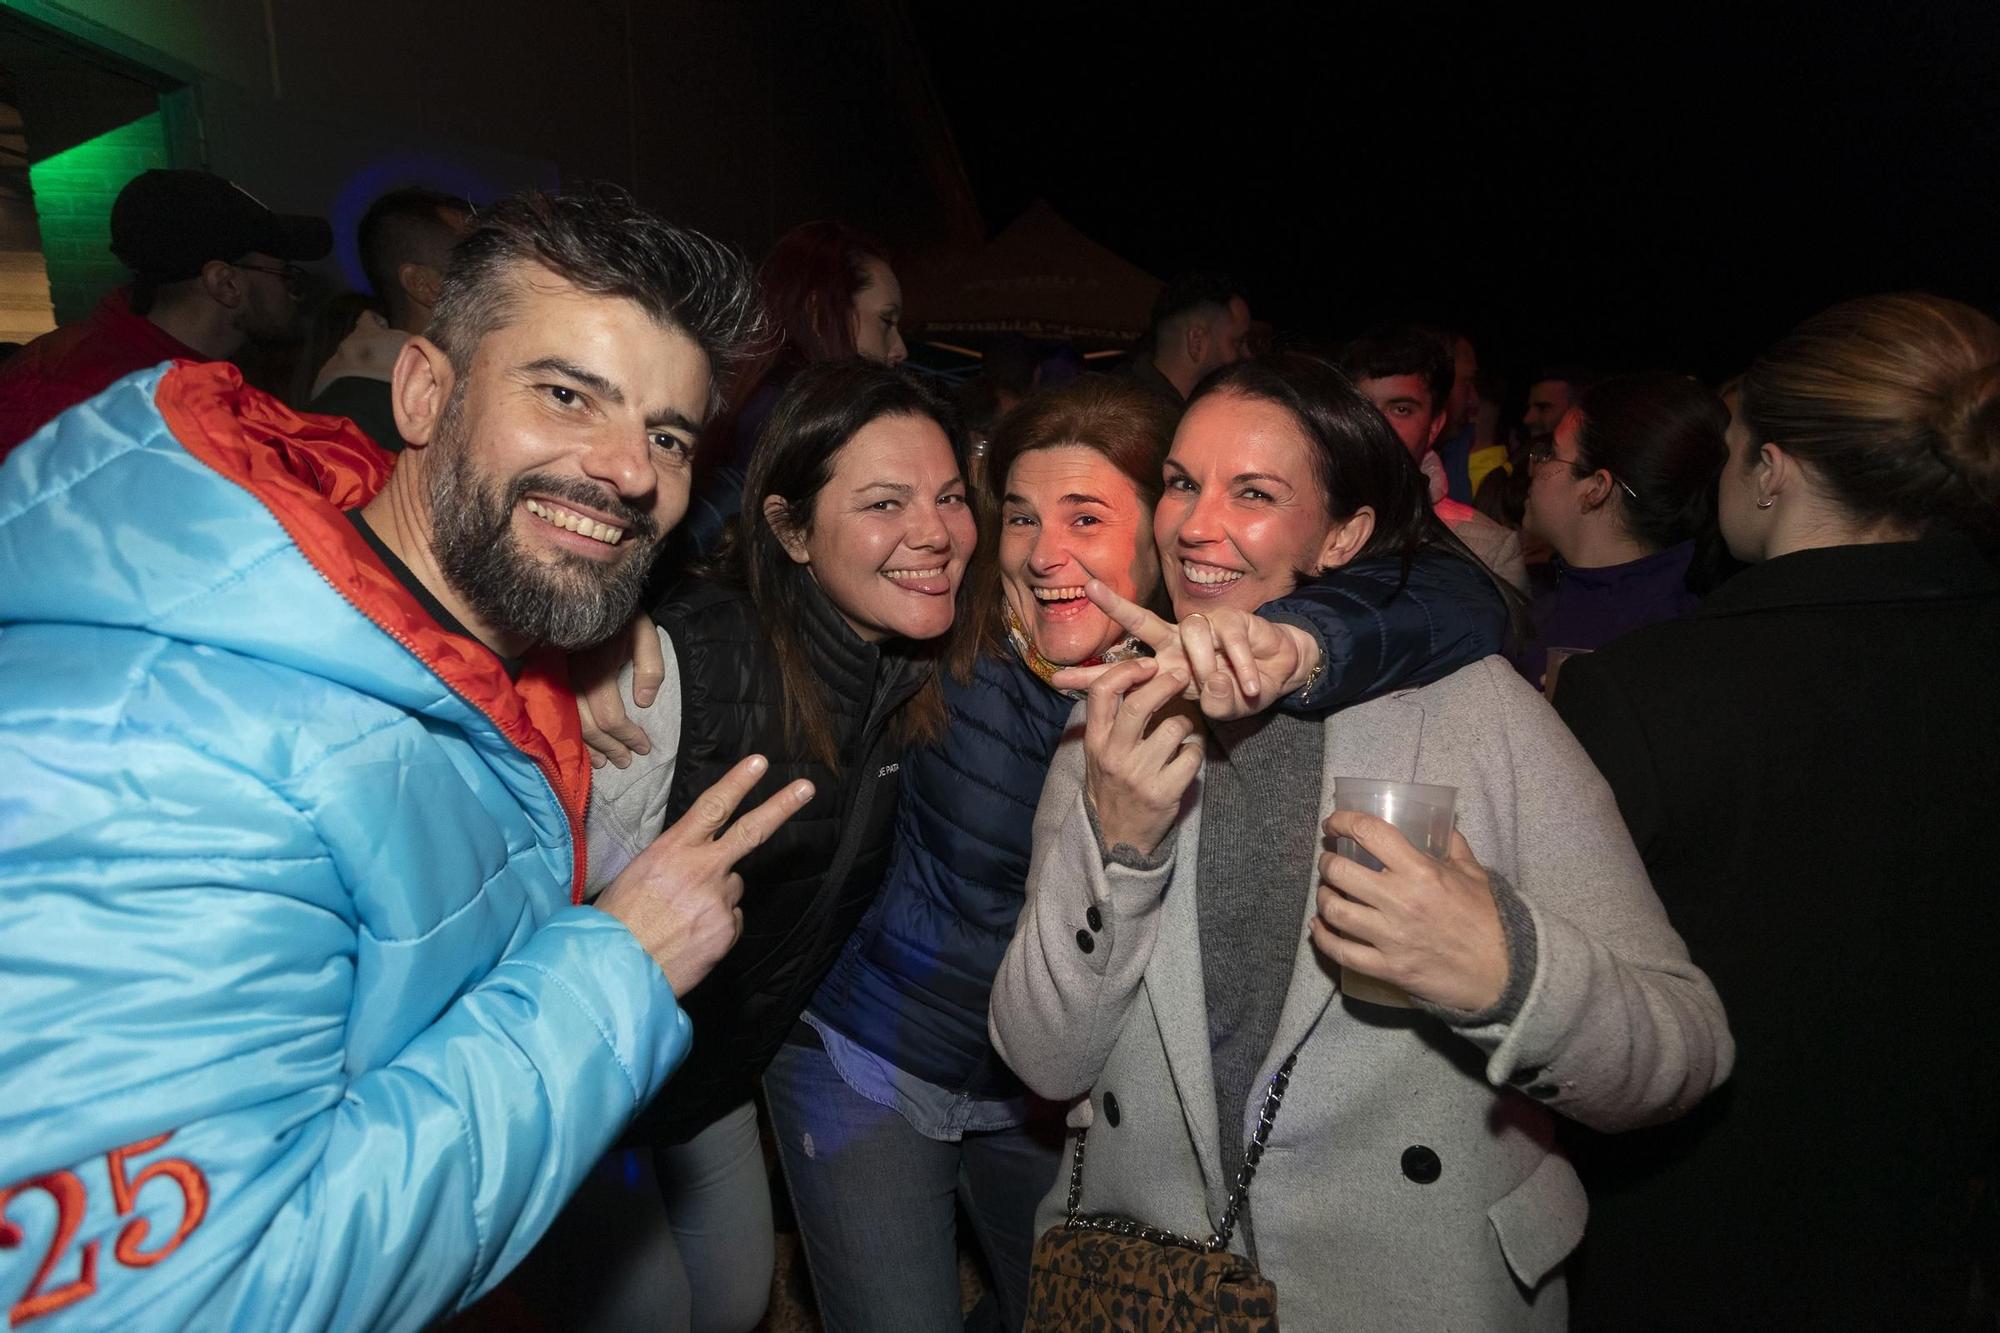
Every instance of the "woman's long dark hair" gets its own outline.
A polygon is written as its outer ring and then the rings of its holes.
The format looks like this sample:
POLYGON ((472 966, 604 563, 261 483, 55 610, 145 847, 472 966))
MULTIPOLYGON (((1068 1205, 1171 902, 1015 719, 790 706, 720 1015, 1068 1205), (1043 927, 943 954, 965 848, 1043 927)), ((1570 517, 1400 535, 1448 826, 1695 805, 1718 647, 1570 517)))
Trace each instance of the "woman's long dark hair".
MULTIPOLYGON (((868 424, 885 417, 913 416, 931 419, 943 430, 962 470, 965 458, 965 440, 951 407, 915 377, 857 358, 807 366, 795 376, 775 406, 749 461, 738 523, 713 563, 717 575, 747 587, 783 678, 786 733, 790 744, 837 770, 839 757, 826 703, 826 687, 811 666, 805 639, 807 599, 819 596, 809 567, 794 561, 763 511, 767 496, 783 500, 791 537, 809 537, 818 497, 832 476, 839 453, 868 424)), ((901 710, 900 735, 905 744, 929 741, 941 731, 946 716, 935 672, 917 696, 901 710)), ((943 643, 910 644, 908 652, 936 658, 943 643)), ((964 584, 960 584, 958 616, 964 615, 964 584)))
POLYGON ((1063 388, 1032 396, 1004 417, 995 432, 988 462, 988 483, 979 497, 979 543, 966 575, 965 617, 954 629, 948 660, 952 673, 967 682, 980 655, 1009 653, 1003 612, 1005 597, 999 566, 1000 517, 1008 472, 1022 455, 1043 449, 1066 446, 1090 448, 1108 460, 1132 481, 1149 518, 1163 490, 1162 465, 1177 417, 1172 407, 1134 382, 1090 374, 1063 388))
MULTIPOLYGON (((1386 420, 1334 365, 1313 355, 1293 351, 1236 363, 1213 373, 1196 388, 1187 406, 1218 393, 1231 393, 1282 407, 1302 428, 1312 446, 1309 456, 1333 522, 1345 521, 1366 505, 1374 510, 1374 531, 1353 558, 1392 557, 1401 559, 1405 583, 1413 557, 1427 547, 1445 550, 1484 570, 1518 622, 1521 595, 1491 571, 1435 513, 1429 497, 1429 482, 1386 420)), ((1299 571, 1302 582, 1313 578, 1316 571, 1299 571)))

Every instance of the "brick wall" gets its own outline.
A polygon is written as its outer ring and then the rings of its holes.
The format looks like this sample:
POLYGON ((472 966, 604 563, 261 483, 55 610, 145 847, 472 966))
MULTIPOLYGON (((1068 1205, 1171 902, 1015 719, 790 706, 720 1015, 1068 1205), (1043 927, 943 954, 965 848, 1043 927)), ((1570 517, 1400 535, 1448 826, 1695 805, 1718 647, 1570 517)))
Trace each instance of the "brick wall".
POLYGON ((52 301, 57 320, 67 322, 85 316, 106 291, 125 282, 130 274, 109 251, 109 221, 112 204, 125 183, 146 169, 169 166, 161 115, 154 113, 51 157, 29 168, 52 301))

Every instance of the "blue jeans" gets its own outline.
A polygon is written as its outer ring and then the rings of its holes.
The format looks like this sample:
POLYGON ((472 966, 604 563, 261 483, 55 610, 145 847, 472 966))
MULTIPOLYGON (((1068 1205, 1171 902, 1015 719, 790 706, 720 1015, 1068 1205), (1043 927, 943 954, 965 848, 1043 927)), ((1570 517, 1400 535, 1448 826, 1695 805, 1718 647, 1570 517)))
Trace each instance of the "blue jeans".
POLYGON ((956 1206, 963 1202, 992 1275, 998 1307, 1007 1330, 1018 1330, 1024 1321, 1036 1208, 1055 1181, 1062 1153, 1061 1122, 966 1134, 956 1143, 921 1136, 898 1112, 862 1097, 847 1086, 822 1048, 786 1044, 764 1075, 766 1097, 826 1333, 948 1333, 962 1328, 956 1233, 956 1206))

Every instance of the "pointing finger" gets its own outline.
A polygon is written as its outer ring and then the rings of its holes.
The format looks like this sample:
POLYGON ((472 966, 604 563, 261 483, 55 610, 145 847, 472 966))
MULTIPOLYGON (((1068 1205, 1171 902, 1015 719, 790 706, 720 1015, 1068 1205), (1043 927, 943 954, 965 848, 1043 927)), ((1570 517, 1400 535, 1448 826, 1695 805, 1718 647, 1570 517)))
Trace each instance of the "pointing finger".
POLYGON ((1103 581, 1093 578, 1085 583, 1086 594, 1094 605, 1122 628, 1157 651, 1174 641, 1178 636, 1174 625, 1119 594, 1103 581))

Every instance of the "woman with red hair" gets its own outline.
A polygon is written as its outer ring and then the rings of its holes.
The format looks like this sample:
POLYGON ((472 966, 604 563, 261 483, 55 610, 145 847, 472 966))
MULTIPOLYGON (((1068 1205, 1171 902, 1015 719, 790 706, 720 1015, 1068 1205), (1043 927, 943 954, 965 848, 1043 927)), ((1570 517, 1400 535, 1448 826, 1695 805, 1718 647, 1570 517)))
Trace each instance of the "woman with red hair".
POLYGON ((780 340, 743 373, 731 395, 731 407, 705 431, 697 463, 701 479, 664 562, 661 577, 670 577, 686 564, 707 557, 719 545, 727 518, 739 510, 746 463, 774 403, 795 374, 806 365, 856 356, 894 367, 908 357, 901 333, 902 293, 884 247, 877 240, 838 220, 817 220, 798 225, 779 239, 759 269, 758 282, 767 318, 780 340))

